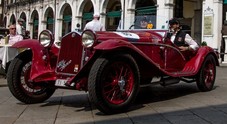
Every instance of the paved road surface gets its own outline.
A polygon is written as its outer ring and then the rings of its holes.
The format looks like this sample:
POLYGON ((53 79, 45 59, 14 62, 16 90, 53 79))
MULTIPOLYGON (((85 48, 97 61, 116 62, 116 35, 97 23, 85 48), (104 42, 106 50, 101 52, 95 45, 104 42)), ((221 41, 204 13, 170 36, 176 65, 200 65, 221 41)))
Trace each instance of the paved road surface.
POLYGON ((227 124, 227 67, 218 67, 217 73, 217 77, 215 85, 215 89, 209 92, 199 92, 195 84, 190 84, 182 83, 164 88, 159 86, 149 87, 142 89, 135 103, 128 112, 114 115, 104 115, 100 112, 89 102, 87 94, 83 91, 65 90, 57 90, 51 98, 44 102, 39 104, 25 105, 14 98, 9 91, 6 85, 6 80, 2 78, 0 80, 0 123, 3 124, 227 124))

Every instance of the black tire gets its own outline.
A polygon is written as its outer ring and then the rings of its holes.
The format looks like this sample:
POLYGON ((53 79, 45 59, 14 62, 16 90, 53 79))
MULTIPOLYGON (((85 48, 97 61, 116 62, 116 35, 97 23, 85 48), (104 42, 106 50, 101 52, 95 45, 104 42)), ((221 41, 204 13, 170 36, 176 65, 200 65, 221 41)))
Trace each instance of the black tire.
POLYGON ((214 84, 216 76, 216 66, 215 57, 214 59, 213 55, 208 55, 205 59, 201 68, 197 76, 196 81, 198 89, 203 92, 209 91, 213 89, 214 84))
POLYGON ((31 54, 30 54, 26 56, 22 56, 14 59, 9 66, 9 67, 7 75, 7 81, 9 89, 13 95, 15 97, 20 101, 24 103, 29 104, 39 103, 44 101, 51 97, 55 91, 55 89, 53 88, 49 88, 33 85, 36 83, 32 82, 29 82, 28 79, 30 73, 32 60, 31 54))
POLYGON ((90 100, 93 102, 100 111, 106 114, 113 114, 126 111, 134 101, 138 93, 140 81, 140 75, 138 67, 135 61, 131 55, 125 54, 119 55, 121 54, 110 57, 108 57, 98 58, 93 65, 89 74, 88 83, 88 88, 90 100))

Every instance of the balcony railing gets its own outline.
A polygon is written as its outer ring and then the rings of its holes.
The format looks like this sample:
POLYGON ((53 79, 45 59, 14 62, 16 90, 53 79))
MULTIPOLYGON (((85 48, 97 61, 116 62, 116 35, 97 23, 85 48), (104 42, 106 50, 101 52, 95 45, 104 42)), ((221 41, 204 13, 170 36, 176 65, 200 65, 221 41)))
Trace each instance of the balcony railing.
POLYGON ((30 4, 40 1, 44 1, 42 0, 15 0, 15 2, 13 3, 6 4, 6 5, 8 8, 21 5, 30 4))
POLYGON ((17 5, 22 5, 30 3, 30 4, 33 3, 40 1, 44 1, 42 0, 15 0, 15 2, 7 4, 5 5, 9 7, 17 5))

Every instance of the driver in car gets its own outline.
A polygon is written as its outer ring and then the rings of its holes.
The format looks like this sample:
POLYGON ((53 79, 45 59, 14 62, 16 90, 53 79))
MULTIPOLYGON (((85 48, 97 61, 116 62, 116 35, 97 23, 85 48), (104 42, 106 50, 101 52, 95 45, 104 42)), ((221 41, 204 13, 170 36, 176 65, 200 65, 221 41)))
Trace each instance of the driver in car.
POLYGON ((169 38, 173 44, 174 42, 174 44, 179 47, 180 51, 194 51, 198 49, 199 47, 196 41, 194 41, 190 35, 182 31, 181 29, 179 20, 178 20, 174 18, 170 20, 169 21, 169 27, 170 33, 168 33, 167 38, 169 38))

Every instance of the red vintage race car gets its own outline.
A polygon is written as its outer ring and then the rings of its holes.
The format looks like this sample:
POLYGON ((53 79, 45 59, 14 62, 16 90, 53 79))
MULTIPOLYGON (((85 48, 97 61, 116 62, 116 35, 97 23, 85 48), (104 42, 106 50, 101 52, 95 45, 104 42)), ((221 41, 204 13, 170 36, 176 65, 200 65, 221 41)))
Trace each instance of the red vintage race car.
POLYGON ((209 91, 213 89, 216 75, 216 66, 219 65, 216 52, 211 48, 207 46, 202 46, 196 51, 181 52, 170 40, 166 38, 168 30, 133 30, 109 32, 95 32, 88 30, 81 33, 74 31, 69 33, 63 37, 59 47, 54 42, 53 36, 50 31, 46 30, 40 33, 39 40, 24 40, 13 45, 13 47, 20 48, 28 48, 19 54, 11 63, 8 70, 7 77, 8 85, 10 90, 15 97, 22 102, 29 104, 42 102, 48 99, 54 93, 57 88, 61 88, 88 91, 90 99, 100 111, 106 114, 112 114, 126 111, 135 99, 141 86, 145 86, 149 85, 158 84, 165 86, 178 83, 182 81, 187 83, 196 82, 197 86, 200 91, 209 91))

